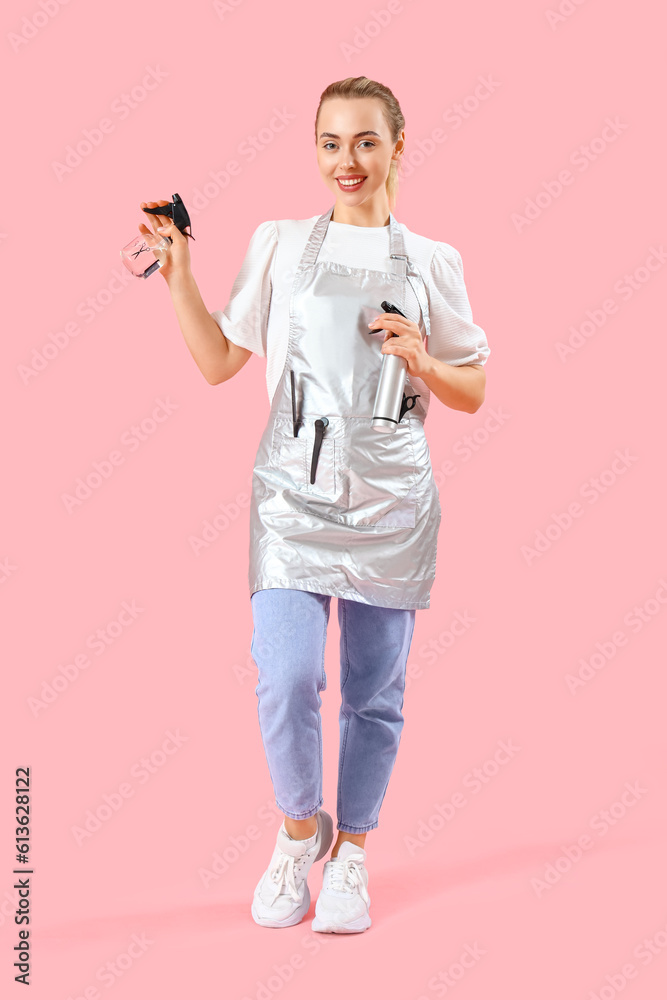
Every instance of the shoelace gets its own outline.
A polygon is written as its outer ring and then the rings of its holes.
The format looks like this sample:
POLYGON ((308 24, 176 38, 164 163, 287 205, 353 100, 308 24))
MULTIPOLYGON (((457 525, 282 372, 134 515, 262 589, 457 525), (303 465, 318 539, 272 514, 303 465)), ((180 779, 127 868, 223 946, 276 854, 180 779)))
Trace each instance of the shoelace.
POLYGON ((282 857, 270 874, 270 878, 276 885, 276 890, 272 902, 273 903, 281 893, 284 884, 285 887, 296 903, 300 901, 300 896, 295 881, 294 863, 302 859, 295 859, 292 855, 282 854, 282 857))
POLYGON ((368 906, 370 899, 361 872, 360 863, 363 864, 363 856, 359 854, 355 855, 351 854, 343 860, 336 858, 331 859, 329 870, 332 888, 346 892, 358 891, 368 906))

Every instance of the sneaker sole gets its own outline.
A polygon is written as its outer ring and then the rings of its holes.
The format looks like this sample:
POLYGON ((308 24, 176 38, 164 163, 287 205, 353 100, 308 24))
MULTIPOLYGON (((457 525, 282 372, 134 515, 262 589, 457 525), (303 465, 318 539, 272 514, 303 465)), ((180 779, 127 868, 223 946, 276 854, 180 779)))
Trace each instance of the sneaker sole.
POLYGON ((351 933, 362 932, 371 926, 371 917, 367 914, 345 924, 340 924, 328 923, 315 916, 311 923, 311 928, 313 932, 336 933, 351 933))
MULTIPOLYGON (((293 913, 281 920, 277 920, 273 918, 262 918, 256 912, 254 899, 251 908, 251 913, 254 920, 259 926, 275 928, 292 926, 302 921, 310 907, 311 899, 309 888, 306 880, 304 898, 302 902, 293 913)), ((333 839, 333 821, 331 815, 320 809, 319 816, 319 822, 321 837, 320 849, 314 860, 313 864, 321 859, 328 851, 333 839)))
POLYGON ((292 914, 282 920, 278 920, 270 918, 262 918, 256 913, 254 901, 252 905, 251 911, 254 921, 259 925, 265 927, 278 928, 291 926, 302 921, 310 906, 311 898, 308 886, 306 885, 303 901, 292 914))

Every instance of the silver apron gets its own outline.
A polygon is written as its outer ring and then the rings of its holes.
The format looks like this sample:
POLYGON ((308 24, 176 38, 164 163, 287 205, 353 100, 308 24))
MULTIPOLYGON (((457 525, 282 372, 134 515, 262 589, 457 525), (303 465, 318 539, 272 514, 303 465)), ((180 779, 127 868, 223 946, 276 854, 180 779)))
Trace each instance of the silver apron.
MULTIPOLYGON (((295 273, 290 300, 290 324, 286 361, 255 460, 250 517, 249 593, 268 588, 292 588, 356 600, 366 604, 403 609, 427 609, 435 572, 437 539, 441 510, 424 429, 429 394, 423 392, 401 419, 393 433, 383 434, 372 429, 372 414, 382 361, 383 332, 369 331, 368 322, 382 312, 381 302, 388 299, 419 325, 423 336, 429 332, 428 302, 422 277, 406 255, 402 231, 391 213, 389 226, 391 269, 384 272, 317 260, 334 207, 316 221, 295 273), (313 485, 310 481, 316 418, 328 417, 313 485), (298 433, 294 437, 291 371, 294 375, 298 433), (409 281, 420 307, 405 301, 409 281)), ((406 373, 405 395, 416 394, 406 373)))

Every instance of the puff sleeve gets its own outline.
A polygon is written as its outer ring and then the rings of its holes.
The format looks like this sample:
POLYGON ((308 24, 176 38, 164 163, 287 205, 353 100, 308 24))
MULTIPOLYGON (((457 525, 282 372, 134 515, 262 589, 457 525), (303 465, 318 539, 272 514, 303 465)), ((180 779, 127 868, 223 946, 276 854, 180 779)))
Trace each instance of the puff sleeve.
POLYGON ((234 343, 263 357, 267 357, 267 337, 268 317, 273 284, 273 267, 278 240, 277 228, 274 221, 260 223, 252 235, 240 270, 233 284, 228 302, 224 310, 216 310, 210 313, 226 337, 234 343))
POLYGON ((484 330, 473 321, 472 312, 465 285, 461 255, 455 248, 445 243, 437 242, 431 262, 428 285, 431 333, 428 339, 427 350, 430 355, 446 363, 457 366, 468 364, 484 364, 491 353, 484 330))

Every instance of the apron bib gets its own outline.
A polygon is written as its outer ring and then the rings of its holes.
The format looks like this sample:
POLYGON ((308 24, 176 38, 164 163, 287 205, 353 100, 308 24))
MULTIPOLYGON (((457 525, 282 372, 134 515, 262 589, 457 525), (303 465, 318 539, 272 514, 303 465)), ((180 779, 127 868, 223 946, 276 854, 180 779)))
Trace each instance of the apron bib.
MULTIPOLYGON (((393 433, 382 434, 372 428, 372 414, 381 369, 384 332, 370 331, 367 324, 383 311, 380 304, 386 298, 429 334, 428 302, 422 277, 406 255, 402 231, 390 212, 390 271, 350 267, 317 259, 334 207, 316 221, 295 273, 290 299, 290 325, 286 360, 256 456, 250 510, 249 593, 268 588, 293 588, 355 600, 372 605, 406 609, 428 608, 430 590, 435 574, 437 538, 441 511, 423 424, 429 404, 425 392, 403 416, 393 433), (407 300, 408 281, 415 293, 418 309, 407 300)), ((406 396, 416 395, 407 373, 404 390, 406 396)))

